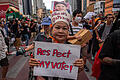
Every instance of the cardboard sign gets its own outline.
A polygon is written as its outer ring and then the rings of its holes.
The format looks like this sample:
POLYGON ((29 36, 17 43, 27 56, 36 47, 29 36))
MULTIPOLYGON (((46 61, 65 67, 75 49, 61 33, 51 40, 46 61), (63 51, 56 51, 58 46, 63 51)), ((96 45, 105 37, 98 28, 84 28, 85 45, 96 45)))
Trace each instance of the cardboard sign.
POLYGON ((80 31, 75 34, 75 36, 79 36, 80 35, 82 39, 81 41, 76 40, 78 39, 69 40, 68 42, 72 43, 73 44, 81 45, 86 43, 90 41, 89 40, 92 38, 92 34, 89 30, 85 29, 81 29, 80 31))
POLYGON ((80 51, 81 47, 77 45, 63 44, 54 43, 42 42, 35 42, 35 59, 36 59, 40 62, 40 66, 36 67, 34 67, 34 75, 37 76, 44 76, 57 77, 64 78, 73 79, 77 79, 78 69, 78 67, 73 66, 73 64, 75 61, 75 60, 80 58, 80 51))

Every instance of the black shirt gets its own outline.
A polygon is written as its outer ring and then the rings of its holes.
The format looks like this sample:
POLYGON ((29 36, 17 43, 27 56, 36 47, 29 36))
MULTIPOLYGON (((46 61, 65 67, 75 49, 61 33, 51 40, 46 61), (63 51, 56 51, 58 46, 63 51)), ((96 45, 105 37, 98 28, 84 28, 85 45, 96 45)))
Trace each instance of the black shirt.
MULTIPOLYGON (((108 37, 105 41, 99 56, 100 59, 103 59, 105 57, 109 57, 113 59, 119 59, 120 61, 120 30, 118 30, 116 31, 108 36, 108 37)), ((101 76, 100 74, 99 80, 120 80, 120 64, 113 65, 101 64, 101 76)))
POLYGON ((22 30, 22 34, 29 34, 28 30, 28 26, 22 26, 23 32, 22 30))
POLYGON ((13 25, 12 28, 13 29, 11 29, 15 36, 15 38, 20 38, 21 34, 19 30, 19 25, 17 23, 13 25))

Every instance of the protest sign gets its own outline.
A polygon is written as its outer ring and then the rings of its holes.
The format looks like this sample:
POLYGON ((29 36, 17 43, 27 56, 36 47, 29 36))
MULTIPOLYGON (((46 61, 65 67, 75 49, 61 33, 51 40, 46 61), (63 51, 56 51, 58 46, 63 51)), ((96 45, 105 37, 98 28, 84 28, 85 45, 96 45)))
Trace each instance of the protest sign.
POLYGON ((73 64, 75 61, 75 60, 80 58, 80 51, 81 47, 77 45, 63 44, 54 43, 42 42, 37 42, 36 40, 35 45, 35 59, 36 59, 40 62, 40 66, 36 67, 34 67, 34 75, 37 76, 45 76, 58 77, 62 78, 77 79, 78 69, 78 67, 73 66, 73 64))
POLYGON ((70 4, 67 2, 67 3, 63 1, 52 1, 51 7, 53 11, 68 11, 69 14, 72 14, 72 12, 70 4))

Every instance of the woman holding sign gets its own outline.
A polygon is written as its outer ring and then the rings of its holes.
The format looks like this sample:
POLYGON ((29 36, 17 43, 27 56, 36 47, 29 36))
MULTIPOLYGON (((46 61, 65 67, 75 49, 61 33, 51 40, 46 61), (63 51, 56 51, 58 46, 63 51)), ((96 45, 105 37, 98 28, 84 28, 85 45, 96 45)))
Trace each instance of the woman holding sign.
MULTIPOLYGON (((51 28, 51 32, 52 36, 48 36, 50 37, 45 40, 44 38, 44 42, 60 43, 63 44, 70 44, 67 42, 67 38, 69 34, 69 28, 70 14, 66 11, 55 11, 57 12, 53 12, 52 17, 52 24, 53 26, 51 28)), ((73 64, 74 66, 79 67, 79 71, 83 70, 84 66, 84 62, 83 59, 77 59, 73 64)), ((39 66, 40 65, 40 61, 39 63, 36 59, 31 58, 29 62, 30 66, 39 66)), ((57 77, 43 77, 43 80, 59 80, 59 78, 57 77)), ((37 41, 41 41, 39 37, 42 35, 37 35, 36 39, 34 40, 37 41)), ((62 80, 74 80, 72 79, 63 79, 62 77, 62 80)), ((31 45, 31 48, 34 48, 34 45, 31 45)), ((29 49, 25 49, 26 51, 29 49)))

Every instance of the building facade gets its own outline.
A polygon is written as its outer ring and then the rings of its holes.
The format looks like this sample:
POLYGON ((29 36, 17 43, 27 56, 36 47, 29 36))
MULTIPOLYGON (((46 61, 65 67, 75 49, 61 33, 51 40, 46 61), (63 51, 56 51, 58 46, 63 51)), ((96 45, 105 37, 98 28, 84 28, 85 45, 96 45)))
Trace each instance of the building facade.
POLYGON ((88 5, 90 6, 87 7, 87 12, 94 12, 94 4, 96 3, 92 3, 88 5))
POLYGON ((8 5, 16 8, 19 9, 18 0, 0 0, 0 5, 8 5))
POLYGON ((105 1, 97 1, 94 5, 94 11, 96 14, 103 13, 104 15, 105 10, 104 12, 105 5, 105 1))
POLYGON ((80 8, 78 6, 78 2, 77 1, 79 0, 65 0, 65 2, 68 2, 71 6, 72 12, 78 8, 80 8))
POLYGON ((20 13, 24 14, 23 13, 23 1, 22 0, 18 0, 18 4, 20 13))
POLYGON ((82 11, 82 0, 77 0, 77 9, 78 9, 82 11))
POLYGON ((120 0, 105 0, 105 15, 108 14, 112 14, 117 11, 120 11, 120 0))
POLYGON ((113 0, 113 7, 112 11, 114 12, 115 11, 120 11, 120 0, 113 0))
POLYGON ((112 14, 113 12, 112 13, 113 4, 113 0, 105 0, 105 15, 108 14, 112 14))
POLYGON ((32 0, 32 14, 35 15, 37 14, 37 0, 32 0))
POLYGON ((19 10, 18 0, 0 0, 0 18, 5 18, 5 15, 7 10, 10 6, 15 8, 19 10))
POLYGON ((32 1, 30 0, 23 0, 23 13, 26 15, 32 15, 32 1))
POLYGON ((96 2, 96 0, 87 0, 87 7, 92 4, 96 2))
POLYGON ((85 14, 87 11, 87 0, 82 0, 82 5, 81 9, 85 14))

